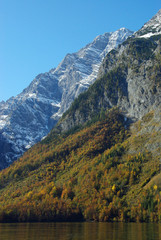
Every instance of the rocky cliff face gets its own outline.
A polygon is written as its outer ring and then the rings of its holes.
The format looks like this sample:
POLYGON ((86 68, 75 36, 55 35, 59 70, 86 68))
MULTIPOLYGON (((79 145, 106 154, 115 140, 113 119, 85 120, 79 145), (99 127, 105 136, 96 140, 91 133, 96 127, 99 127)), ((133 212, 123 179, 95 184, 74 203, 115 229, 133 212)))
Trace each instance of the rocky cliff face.
POLYGON ((140 119, 151 110, 159 107, 161 102, 161 40, 160 27, 161 11, 159 11, 144 27, 127 40, 116 49, 111 51, 104 59, 99 71, 98 78, 86 93, 80 95, 69 110, 63 117, 57 126, 63 131, 66 131, 78 125, 83 124, 102 111, 106 111, 113 107, 118 107, 124 114, 127 117, 134 121, 140 119), (153 32, 149 32, 151 28, 153 32))
POLYGON ((96 79, 100 65, 105 55, 112 49, 116 47, 130 36, 132 32, 124 28, 123 28, 113 33, 106 33, 95 38, 93 42, 89 44, 76 53, 67 55, 56 69, 52 69, 47 73, 38 75, 24 91, 15 97, 10 98, 7 102, 1 102, 0 105, 0 169, 6 167, 21 155, 25 151, 47 134, 55 124, 64 112, 68 109, 72 102, 79 94, 87 89, 96 79))
POLYGON ((122 27, 121 29, 113 33, 106 33, 95 38, 93 42, 89 44, 76 53, 72 54, 68 54, 63 60, 58 67, 58 68, 50 72, 54 75, 59 79, 59 86, 62 92, 61 104, 58 112, 51 117, 56 120, 60 118, 60 117, 69 107, 75 98, 79 96, 79 94, 87 90, 90 85, 96 80, 100 65, 102 61, 106 54, 116 47, 130 36, 131 36, 132 32, 122 27))
POLYGON ((6 166, 22 154, 26 150, 31 147, 34 143, 40 140, 42 136, 46 135, 53 125, 55 121, 51 121, 50 117, 53 113, 59 109, 60 105, 61 97, 61 93, 58 86, 58 81, 49 73, 38 75, 35 80, 31 83, 29 87, 20 94, 14 98, 10 98, 6 103, 1 102, 0 107, 0 146, 1 144, 0 153, 0 167, 2 168, 6 166))

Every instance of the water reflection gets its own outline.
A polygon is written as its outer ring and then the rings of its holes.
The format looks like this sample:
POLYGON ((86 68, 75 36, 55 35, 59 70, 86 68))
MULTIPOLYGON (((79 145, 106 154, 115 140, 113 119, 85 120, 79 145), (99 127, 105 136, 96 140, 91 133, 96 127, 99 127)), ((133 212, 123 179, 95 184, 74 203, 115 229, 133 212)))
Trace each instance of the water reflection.
POLYGON ((7 224, 0 224, 0 240, 161 240, 161 224, 131 223, 90 223, 85 223, 29 223, 7 224))

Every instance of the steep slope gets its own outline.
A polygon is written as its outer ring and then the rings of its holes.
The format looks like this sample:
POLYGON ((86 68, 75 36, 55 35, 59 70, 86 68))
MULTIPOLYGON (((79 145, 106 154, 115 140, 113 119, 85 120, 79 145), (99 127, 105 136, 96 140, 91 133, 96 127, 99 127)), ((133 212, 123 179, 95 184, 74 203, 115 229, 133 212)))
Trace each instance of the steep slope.
POLYGON ((127 39, 132 33, 132 32, 124 28, 123 28, 113 33, 106 33, 95 38, 95 40, 90 44, 83 48, 78 52, 74 54, 68 54, 63 61, 58 67, 58 68, 51 73, 55 74, 59 79, 59 85, 62 90, 62 97, 60 111, 52 117, 60 116, 67 110, 73 101, 80 93, 85 91, 96 79, 98 72, 100 66, 102 61, 106 54, 116 47, 121 43, 127 39))
POLYGON ((104 56, 112 49, 116 47, 132 34, 132 32, 124 28, 112 33, 106 33, 95 38, 93 42, 89 44, 76 53, 68 54, 59 65, 56 69, 53 69, 47 73, 38 75, 29 86, 22 93, 15 97, 10 98, 7 102, 1 102, 0 105, 0 169, 5 167, 20 156, 20 155, 43 137, 48 134, 51 129, 55 124, 62 114, 64 112, 68 109, 75 97, 77 97, 80 93, 84 91, 95 81, 99 67, 104 56))
POLYGON ((161 8, 156 15, 146 23, 144 25, 138 32, 133 35, 137 36, 135 37, 148 38, 152 36, 161 34, 161 8))
MULTIPOLYGON (((149 38, 139 38, 136 33, 132 37, 127 40, 116 49, 111 51, 105 58, 102 63, 99 71, 98 78, 93 85, 89 87, 88 91, 80 95, 74 102, 71 107, 63 116, 63 117, 58 124, 59 131, 65 131, 78 125, 84 124, 86 121, 90 120, 93 116, 101 111, 105 111, 115 106, 116 106, 124 113, 125 117, 130 118, 133 122, 141 118, 152 109, 156 109, 161 103, 161 83, 160 85, 161 77, 161 34, 154 35, 149 38)), ((156 16, 161 16, 161 11, 159 11, 156 16)), ((149 25, 146 26, 149 30, 149 25)), ((155 20, 156 17, 152 18, 155 20)))
POLYGON ((61 98, 61 94, 60 90, 58 86, 58 81, 49 73, 38 75, 35 80, 31 83, 29 87, 20 94, 14 98, 10 98, 6 103, 1 102, 0 107, 0 143, 1 147, 0 152, 0 168, 6 167, 8 165, 36 142, 40 140, 42 136, 46 135, 52 127, 54 123, 50 120, 50 116, 59 109, 60 105, 61 98))
POLYGON ((136 123, 131 125, 131 129, 127 131, 126 126, 127 120, 117 110, 113 109, 93 123, 89 123, 80 130, 72 134, 50 135, 44 140, 36 145, 25 153, 23 157, 16 161, 9 167, 0 172, 0 222, 25 221, 75 221, 85 220, 108 221, 160 221, 161 195, 160 197, 161 184, 159 172, 159 156, 161 156, 160 138, 161 130, 161 122, 160 109, 156 112, 150 112, 141 120, 136 123), (155 151, 156 147, 159 139, 159 149, 155 151))

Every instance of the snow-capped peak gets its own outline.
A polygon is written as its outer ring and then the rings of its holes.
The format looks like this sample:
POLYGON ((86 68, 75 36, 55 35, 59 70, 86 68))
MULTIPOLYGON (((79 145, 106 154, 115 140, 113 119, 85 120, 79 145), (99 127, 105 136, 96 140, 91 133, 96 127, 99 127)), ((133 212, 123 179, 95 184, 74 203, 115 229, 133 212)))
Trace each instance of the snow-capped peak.
POLYGON ((134 34, 136 36, 134 37, 144 38, 148 38, 155 35, 160 35, 161 33, 161 8, 154 17, 153 17, 146 23, 144 25, 141 29, 134 34))

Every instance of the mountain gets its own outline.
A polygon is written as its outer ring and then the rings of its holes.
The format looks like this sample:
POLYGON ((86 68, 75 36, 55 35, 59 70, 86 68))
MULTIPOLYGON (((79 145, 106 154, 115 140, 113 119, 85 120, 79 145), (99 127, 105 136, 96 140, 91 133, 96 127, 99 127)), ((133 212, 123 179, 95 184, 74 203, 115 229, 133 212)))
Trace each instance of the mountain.
POLYGON ((66 55, 66 56, 56 69, 52 69, 47 73, 39 74, 24 91, 15 97, 10 98, 7 102, 0 102, 0 108, 0 169, 6 167, 19 157, 29 148, 49 133, 49 132, 61 116, 69 107, 74 99, 82 92, 86 90, 96 79, 101 62, 105 55, 114 48, 115 48, 132 34, 132 32, 122 27, 120 30, 112 33, 106 33, 95 38, 94 41, 83 48, 76 53, 66 55))
POLYGON ((137 32, 135 33, 129 38, 115 49, 114 49, 104 58, 99 70, 98 79, 89 88, 85 93, 80 95, 73 103, 70 109, 66 111, 62 118, 58 124, 60 131, 66 131, 78 125, 84 124, 87 121, 91 120, 93 116, 94 116, 102 110, 106 111, 106 110, 114 107, 118 107, 123 112, 125 116, 133 121, 139 120, 152 109, 154 110, 160 106, 161 100, 161 86, 160 82, 161 74, 160 64, 161 60, 161 42, 160 37, 161 33, 156 26, 159 24, 161 17, 161 10, 154 17, 137 32), (152 33, 149 32, 149 25, 152 28, 152 33), (140 35, 148 32, 150 37, 146 35, 140 35), (153 31, 156 28, 156 32, 153 31), (144 33, 141 31, 144 30, 144 33))
POLYGON ((161 8, 158 12, 151 20, 144 24, 144 26, 138 31, 134 34, 135 37, 146 38, 148 38, 152 36, 161 34, 161 8))
MULTIPOLYGON (((161 221, 161 175, 160 171, 161 151, 161 62, 161 34, 153 34, 149 37, 140 37, 136 33, 117 48, 109 52, 104 59, 100 67, 98 79, 83 93, 78 96, 53 129, 43 140, 32 147, 18 160, 0 172, 0 222, 19 221, 79 221, 83 220, 94 221, 110 221, 157 222, 161 221)), ((156 17, 154 16, 154 25, 156 17)))

